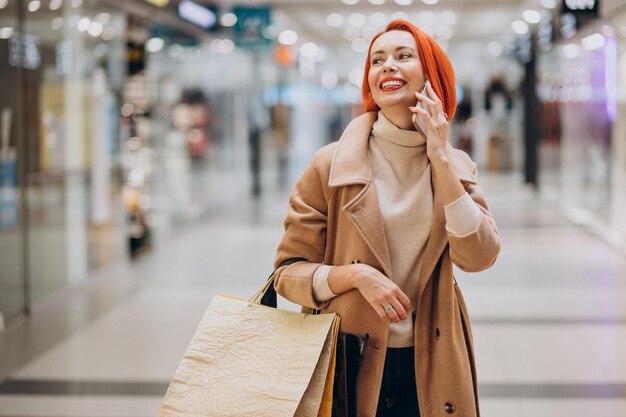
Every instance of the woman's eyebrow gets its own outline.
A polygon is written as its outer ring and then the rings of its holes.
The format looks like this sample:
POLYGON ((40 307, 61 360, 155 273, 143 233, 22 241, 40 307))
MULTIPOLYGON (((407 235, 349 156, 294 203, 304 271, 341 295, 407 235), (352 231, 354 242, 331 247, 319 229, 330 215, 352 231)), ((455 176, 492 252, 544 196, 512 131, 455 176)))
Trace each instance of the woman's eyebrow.
MULTIPOLYGON (((396 47, 394 51, 398 51, 404 49, 408 49, 412 50, 416 52, 414 48, 410 46, 398 46, 400 47, 396 47)), ((382 50, 378 50, 376 51, 371 53, 371 55, 380 54, 384 53, 384 51, 382 50)))

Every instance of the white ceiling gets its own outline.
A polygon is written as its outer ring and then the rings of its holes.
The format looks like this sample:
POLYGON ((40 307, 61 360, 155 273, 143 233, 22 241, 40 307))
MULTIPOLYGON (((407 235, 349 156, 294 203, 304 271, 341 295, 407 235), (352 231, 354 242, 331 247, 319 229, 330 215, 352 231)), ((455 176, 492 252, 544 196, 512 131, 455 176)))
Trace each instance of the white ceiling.
MULTIPOLYGON (((313 41, 330 48, 348 43, 341 35, 347 24, 340 28, 330 27, 326 22, 326 17, 332 13, 338 13, 346 18, 353 13, 361 13, 367 18, 376 12, 381 12, 388 16, 388 22, 396 11, 407 13, 411 22, 423 27, 429 26, 434 29, 443 24, 436 19, 445 11, 453 11, 457 17, 457 21, 453 28, 453 36, 450 42, 474 41, 478 40, 485 41, 502 38, 511 33, 510 21, 521 18, 522 11, 529 8, 540 9, 539 0, 441 0, 435 5, 428 5, 419 0, 414 0, 410 6, 399 6, 392 0, 386 0, 385 4, 376 6, 371 4, 366 0, 360 0, 359 4, 351 6, 345 5, 339 0, 275 0, 273 4, 275 17, 282 29, 296 30, 302 39, 313 41), (435 22, 427 22, 420 18, 420 13, 426 11, 434 12, 435 22)), ((377 28, 369 22, 360 29, 365 31, 364 39, 369 40, 372 29, 382 29, 382 26, 377 28)), ((259 0, 244 0, 237 3, 253 5, 263 3, 259 0)), ((222 5, 227 6, 228 1, 223 1, 222 5)))

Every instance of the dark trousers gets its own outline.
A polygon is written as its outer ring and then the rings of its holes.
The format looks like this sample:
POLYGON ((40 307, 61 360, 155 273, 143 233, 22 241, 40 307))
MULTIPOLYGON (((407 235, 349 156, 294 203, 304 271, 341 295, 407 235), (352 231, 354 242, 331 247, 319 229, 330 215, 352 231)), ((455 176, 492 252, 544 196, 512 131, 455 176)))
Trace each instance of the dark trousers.
POLYGON ((420 417, 419 412, 414 369, 414 347, 406 348, 388 348, 387 353, 377 411, 377 417, 420 417))

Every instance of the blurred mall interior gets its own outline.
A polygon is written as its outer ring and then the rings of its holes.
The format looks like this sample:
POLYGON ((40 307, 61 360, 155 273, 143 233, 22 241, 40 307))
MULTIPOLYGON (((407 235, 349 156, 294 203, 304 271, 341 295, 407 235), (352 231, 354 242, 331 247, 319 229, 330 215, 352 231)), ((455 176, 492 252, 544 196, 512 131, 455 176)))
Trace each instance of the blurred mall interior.
POLYGON ((480 274, 457 273, 473 320, 483 416, 626 417, 626 0, 276 0, 270 4, 255 0, 0 0, 0 416, 153 416, 200 317, 215 293, 251 296, 270 273, 291 188, 316 149, 337 139, 349 121, 363 112, 360 89, 369 40, 393 18, 410 20, 432 36, 447 52, 456 70, 458 106, 448 139, 478 162, 480 179, 500 229, 503 250, 494 268, 480 274))

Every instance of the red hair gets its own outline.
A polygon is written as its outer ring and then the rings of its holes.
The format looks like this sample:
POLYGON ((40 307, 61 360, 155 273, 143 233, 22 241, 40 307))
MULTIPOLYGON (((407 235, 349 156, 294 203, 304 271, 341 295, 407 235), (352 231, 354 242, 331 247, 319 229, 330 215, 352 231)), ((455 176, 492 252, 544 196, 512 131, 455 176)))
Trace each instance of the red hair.
POLYGON ((368 80, 368 76, 371 65, 370 60, 371 49, 374 42, 382 35, 387 32, 394 30, 409 32, 415 39, 421 63, 425 77, 429 80, 435 92, 442 102, 443 111, 448 114, 448 120, 452 119, 456 110, 456 92, 454 71, 451 62, 443 50, 434 39, 409 22, 402 20, 394 20, 389 23, 383 32, 378 33, 371 41, 366 59, 364 76, 362 86, 362 98, 366 111, 376 111, 381 110, 373 100, 368 80))

